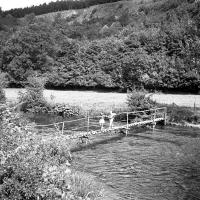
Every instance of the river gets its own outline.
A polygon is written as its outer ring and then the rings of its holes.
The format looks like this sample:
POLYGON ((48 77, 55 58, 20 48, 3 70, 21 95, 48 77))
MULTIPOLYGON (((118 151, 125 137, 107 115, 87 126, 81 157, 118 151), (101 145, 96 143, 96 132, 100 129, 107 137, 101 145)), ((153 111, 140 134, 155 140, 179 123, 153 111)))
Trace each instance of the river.
POLYGON ((116 200, 196 200, 200 199, 200 131, 197 129, 167 127, 162 129, 150 130, 136 130, 132 129, 127 137, 119 136, 110 140, 105 140, 97 144, 90 145, 86 148, 73 152, 75 159, 73 162, 73 166, 79 170, 96 176, 98 180, 102 182, 114 193, 118 196, 116 200))

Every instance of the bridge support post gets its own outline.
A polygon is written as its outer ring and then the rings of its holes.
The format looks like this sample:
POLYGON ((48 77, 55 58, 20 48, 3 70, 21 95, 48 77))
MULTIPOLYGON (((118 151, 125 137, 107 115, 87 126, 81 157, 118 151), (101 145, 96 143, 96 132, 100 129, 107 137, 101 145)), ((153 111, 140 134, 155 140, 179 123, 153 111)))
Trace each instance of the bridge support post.
POLYGON ((62 136, 64 132, 64 121, 62 124, 62 136))
POLYGON ((164 125, 168 124, 167 123, 167 108, 165 108, 164 111, 164 125))
POLYGON ((127 111, 127 119, 126 132, 125 131, 127 137, 128 134, 129 124, 129 113, 127 111))
POLYGON ((153 115, 153 121, 152 125, 153 127, 153 131, 154 131, 156 124, 155 117, 156 119, 156 109, 155 112, 153 115))
POLYGON ((89 122, 90 124, 89 112, 87 112, 87 134, 89 131, 89 124, 90 126, 89 122))

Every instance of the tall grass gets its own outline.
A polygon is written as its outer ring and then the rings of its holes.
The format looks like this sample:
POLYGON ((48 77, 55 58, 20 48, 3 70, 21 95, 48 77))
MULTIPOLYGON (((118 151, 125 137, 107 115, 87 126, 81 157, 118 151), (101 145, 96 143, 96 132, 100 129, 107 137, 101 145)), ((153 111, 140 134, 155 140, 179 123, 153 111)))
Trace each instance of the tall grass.
POLYGON ((170 122, 181 123, 187 122, 191 123, 198 124, 200 123, 200 114, 198 110, 195 110, 195 111, 191 108, 185 107, 181 107, 173 104, 171 105, 163 105, 161 106, 167 106, 168 118, 170 122))
POLYGON ((103 188, 101 184, 95 182, 93 177, 87 174, 84 174, 80 172, 76 172, 72 174, 71 179, 71 189, 73 193, 77 197, 82 197, 83 199, 98 200, 103 199, 103 188))

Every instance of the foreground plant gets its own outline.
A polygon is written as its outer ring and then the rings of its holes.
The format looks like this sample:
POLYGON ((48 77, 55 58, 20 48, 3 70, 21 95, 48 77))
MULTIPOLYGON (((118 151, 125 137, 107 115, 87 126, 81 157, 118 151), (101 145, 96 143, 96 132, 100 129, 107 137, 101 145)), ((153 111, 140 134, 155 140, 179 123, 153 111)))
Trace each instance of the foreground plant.
POLYGON ((64 136, 59 134, 51 136, 46 136, 38 135, 38 132, 31 123, 30 123, 19 114, 14 111, 14 108, 10 108, 6 105, 0 107, 0 115, 1 119, 0 128, 0 134, 1 138, 0 143, 0 199, 8 200, 12 199, 19 200, 23 199, 24 200, 53 200, 57 199, 61 200, 74 200, 79 199, 86 200, 94 200, 98 197, 100 200, 101 187, 85 175, 82 175, 72 172, 69 161, 71 160, 69 149, 70 141, 64 136))

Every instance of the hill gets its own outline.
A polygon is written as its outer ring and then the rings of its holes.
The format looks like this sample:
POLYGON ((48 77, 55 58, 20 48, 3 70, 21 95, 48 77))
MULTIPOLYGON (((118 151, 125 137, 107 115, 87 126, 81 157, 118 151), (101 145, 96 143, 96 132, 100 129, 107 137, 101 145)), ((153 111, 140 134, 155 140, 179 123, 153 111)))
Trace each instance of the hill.
POLYGON ((30 14, 19 20, 16 30, 5 29, 1 34, 6 35, 1 43, 0 50, 0 68, 3 72, 7 72, 9 80, 11 86, 23 86, 26 82, 27 77, 34 74, 47 77, 47 87, 52 88, 91 88, 118 89, 125 90, 128 88, 145 88, 149 90, 165 90, 198 92, 200 87, 200 48, 199 20, 200 18, 200 2, 196 2, 192 0, 151 0, 145 1, 134 0, 132 1, 122 1, 92 6, 86 9, 82 9, 50 13, 37 16, 30 14))
POLYGON ((96 5, 114 2, 120 1, 118 0, 61 0, 59 1, 53 1, 47 4, 45 3, 41 4, 37 6, 33 6, 29 7, 12 9, 7 11, 2 11, 0 8, 0 14, 4 16, 8 15, 12 15, 14 17, 21 18, 28 14, 35 13, 35 15, 39 15, 47 13, 55 12, 59 11, 66 10, 78 9, 87 8, 91 6, 96 5))
POLYGON ((114 16, 117 18, 124 14, 125 11, 128 11, 129 13, 137 11, 141 4, 149 4, 147 3, 152 1, 150 0, 143 1, 139 0, 135 0, 129 1, 131 0, 127 0, 123 1, 120 1, 112 3, 109 3, 91 6, 89 8, 83 9, 75 9, 71 10, 54 12, 41 15, 37 16, 40 18, 47 18, 53 21, 56 16, 56 15, 60 15, 61 17, 62 18, 67 20, 81 23, 85 21, 91 21, 96 19, 100 20, 101 19, 105 19, 110 18, 114 16))

